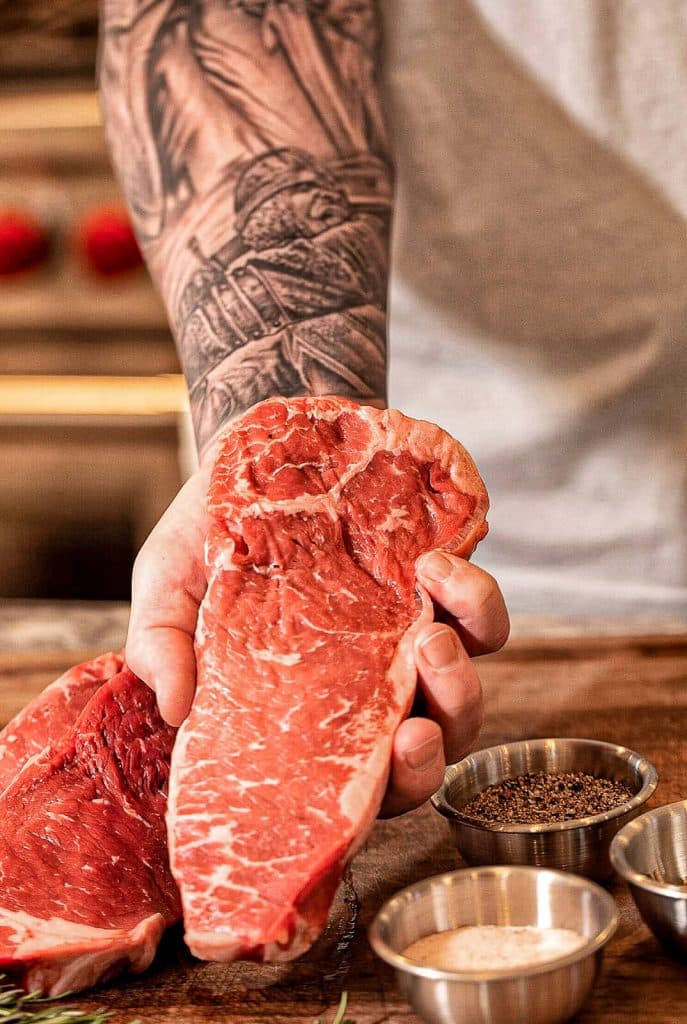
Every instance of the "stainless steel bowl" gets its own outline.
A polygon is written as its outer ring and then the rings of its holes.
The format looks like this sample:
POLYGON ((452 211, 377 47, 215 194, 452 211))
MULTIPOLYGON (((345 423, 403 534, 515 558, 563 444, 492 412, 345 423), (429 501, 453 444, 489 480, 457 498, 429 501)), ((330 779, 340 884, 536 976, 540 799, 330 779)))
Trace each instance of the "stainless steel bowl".
POLYGON ((529 1024, 553 1024, 567 1020, 576 1013, 592 989, 601 961, 603 948, 618 926, 615 902, 603 888, 580 877, 546 869, 501 866, 465 869, 429 878, 398 893, 383 906, 370 926, 370 942, 375 952, 395 969, 400 990, 416 1011, 428 1024, 511 1024, 515 1021, 525 1021, 529 1024), (420 964, 404 956, 402 951, 416 940, 430 933, 479 924, 572 928, 586 938, 585 945, 573 953, 536 966, 507 971, 447 971, 420 964))
POLYGON ((442 787, 432 799, 435 809, 448 819, 457 849, 468 864, 521 864, 557 868, 605 881, 612 873, 609 854, 610 842, 617 831, 641 812, 642 807, 656 789, 658 778, 656 770, 646 758, 622 746, 588 739, 552 738, 519 741, 477 751, 456 764, 447 767, 442 787), (462 813, 460 808, 487 786, 534 771, 551 772, 584 771, 596 776, 625 781, 633 795, 631 799, 611 811, 584 818, 548 824, 485 824, 462 813))
POLYGON ((624 827, 613 840, 610 855, 614 868, 627 881, 637 907, 646 923, 669 951, 681 957, 687 956, 687 800, 662 806, 647 812, 624 827))

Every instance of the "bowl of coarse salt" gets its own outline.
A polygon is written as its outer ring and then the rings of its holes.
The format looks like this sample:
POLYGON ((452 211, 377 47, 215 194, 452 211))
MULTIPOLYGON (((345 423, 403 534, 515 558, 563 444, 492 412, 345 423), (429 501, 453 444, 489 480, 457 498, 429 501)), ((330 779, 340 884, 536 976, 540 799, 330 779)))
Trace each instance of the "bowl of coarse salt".
POLYGON ((518 866, 495 866, 465 869, 432 877, 402 890, 383 905, 370 926, 369 938, 375 953, 393 967, 403 995, 427 1024, 510 1024, 514 1021, 526 1021, 530 1024, 559 1024, 577 1013, 593 987, 601 962, 604 947, 616 929, 618 917, 614 899, 596 883, 572 874, 547 869, 518 866))
POLYGON ((612 873, 608 847, 617 831, 638 815, 659 784, 656 769, 645 757, 625 747, 601 741, 576 738, 549 738, 517 741, 479 750, 446 769, 443 785, 431 800, 435 809, 447 819, 458 851, 468 864, 519 864, 568 870, 598 880, 606 880, 612 873))

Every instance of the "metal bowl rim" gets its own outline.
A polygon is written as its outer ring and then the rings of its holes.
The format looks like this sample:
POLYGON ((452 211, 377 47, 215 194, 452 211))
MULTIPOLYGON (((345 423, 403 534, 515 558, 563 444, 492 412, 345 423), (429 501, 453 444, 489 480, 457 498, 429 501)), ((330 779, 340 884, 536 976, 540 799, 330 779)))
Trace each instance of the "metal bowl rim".
MULTIPOLYGON (((599 825, 630 813, 648 800, 656 790, 659 780, 656 768, 647 758, 624 746, 603 741, 572 737, 553 737, 518 741, 496 745, 473 752, 455 764, 447 766, 441 788, 430 798, 434 809, 448 819, 479 831, 503 834, 536 834, 557 832, 599 825), (636 758, 638 772, 644 781, 639 791, 631 798, 611 810, 587 817, 548 823, 485 823, 456 809, 446 798, 450 772, 466 760, 488 754, 501 749, 515 749, 527 743, 538 747, 562 741, 580 746, 605 748, 627 764, 636 758)), ((499 781, 503 781, 509 776, 505 776, 499 781)))
POLYGON ((521 979, 544 974, 563 968, 601 952, 616 930, 619 922, 619 913, 614 898, 598 884, 584 877, 556 869, 519 865, 489 865, 446 872, 425 878, 400 890, 386 900, 373 919, 368 929, 368 938, 374 952, 382 959, 397 970, 432 981, 446 981, 460 983, 475 983, 494 982, 521 979), (574 952, 530 967, 484 971, 451 971, 422 965, 391 949, 380 935, 381 921, 388 912, 389 905, 396 900, 408 899, 419 890, 425 889, 434 883, 440 883, 457 876, 482 876, 497 875, 503 872, 510 874, 528 874, 553 875, 569 886, 591 890, 609 911, 609 923, 595 936, 574 952))
POLYGON ((675 900, 687 900, 687 887, 676 883, 661 882, 632 868, 627 859, 626 851, 633 834, 642 830, 647 818, 663 815, 667 812, 680 808, 687 811, 687 799, 659 806, 647 811, 624 826, 612 840, 609 850, 609 857, 614 870, 629 884, 648 892, 675 900))

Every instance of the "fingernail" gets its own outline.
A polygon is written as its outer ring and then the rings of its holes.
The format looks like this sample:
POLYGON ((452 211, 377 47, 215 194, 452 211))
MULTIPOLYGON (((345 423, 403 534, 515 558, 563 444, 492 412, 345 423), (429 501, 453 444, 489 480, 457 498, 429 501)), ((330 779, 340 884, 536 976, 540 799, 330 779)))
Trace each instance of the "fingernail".
POLYGON ((436 761, 441 749, 441 737, 435 736, 414 747, 405 752, 405 759, 410 768, 417 770, 425 768, 436 761))
POLYGON ((448 667, 457 660, 457 648, 454 635, 450 629, 442 629, 432 635, 421 643, 420 649, 423 656, 432 668, 439 669, 448 667))
POLYGON ((418 566, 420 573, 427 578, 436 582, 443 582, 450 576, 453 569, 452 563, 447 556, 439 552, 432 552, 425 556, 421 559, 418 566))

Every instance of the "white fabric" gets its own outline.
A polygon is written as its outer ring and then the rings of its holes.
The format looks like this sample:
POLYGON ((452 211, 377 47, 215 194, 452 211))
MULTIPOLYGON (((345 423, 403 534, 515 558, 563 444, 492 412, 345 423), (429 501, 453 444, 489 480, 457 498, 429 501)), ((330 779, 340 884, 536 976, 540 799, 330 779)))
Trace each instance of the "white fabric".
POLYGON ((491 532, 475 559, 498 577, 512 611, 612 615, 687 616, 687 116, 687 0, 387 0, 383 6, 386 50, 385 72, 398 175, 391 300, 391 401, 404 411, 439 422, 468 446, 479 466, 492 497, 491 532))

